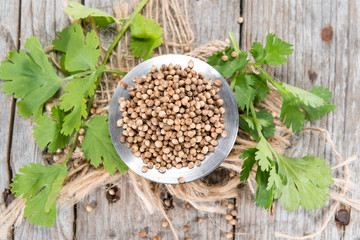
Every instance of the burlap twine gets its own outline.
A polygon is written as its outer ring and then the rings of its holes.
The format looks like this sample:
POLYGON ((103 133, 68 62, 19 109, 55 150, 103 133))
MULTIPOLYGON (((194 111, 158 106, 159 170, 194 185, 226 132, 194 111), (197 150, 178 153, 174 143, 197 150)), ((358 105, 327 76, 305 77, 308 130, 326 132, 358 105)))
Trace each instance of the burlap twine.
MULTIPOLYGON (((198 210, 214 213, 225 213, 226 210, 212 203, 230 198, 234 198, 243 193, 240 187, 239 175, 243 161, 239 157, 241 151, 256 144, 247 133, 239 129, 238 136, 231 152, 219 167, 235 172, 235 176, 222 179, 215 183, 209 183, 206 178, 185 184, 177 185, 168 185, 152 183, 130 171, 122 176, 119 172, 112 176, 101 168, 94 169, 85 158, 78 146, 72 154, 68 166, 68 175, 61 190, 57 201, 58 205, 72 206, 82 199, 96 188, 112 183, 116 183, 121 178, 130 178, 133 187, 144 207, 151 214, 159 210, 168 221, 176 239, 178 239, 177 233, 167 215, 160 197, 160 193, 165 191, 174 197, 190 203, 198 210)), ((180 53, 195 57, 205 61, 207 57, 220 50, 224 49, 228 44, 222 41, 214 41, 192 50, 192 45, 195 36, 190 26, 187 12, 186 1, 167 0, 150 0, 141 14, 155 19, 164 28, 164 43, 154 55, 173 53, 180 53)), ((344 173, 342 178, 335 178, 335 183, 329 196, 331 207, 321 227, 310 234, 303 236, 291 236, 283 233, 275 232, 273 236, 291 239, 306 239, 311 238, 321 233, 333 217, 339 205, 344 204, 360 211, 360 201, 346 196, 351 185, 349 181, 350 175, 348 164, 356 159, 355 155, 346 160, 340 156, 330 136, 329 132, 323 129, 311 128, 306 128, 302 131, 317 131, 324 135, 338 161, 337 165, 332 167, 333 170, 338 169, 344 173)), ((292 131, 286 128, 279 119, 282 101, 280 95, 272 88, 267 99, 258 105, 258 109, 267 109, 275 118, 275 135, 269 140, 274 149, 282 155, 291 144, 292 131)), ((16 227, 21 224, 25 200, 17 197, 9 206, 0 213, 0 238, 5 238, 12 227, 16 227)), ((109 66, 113 69, 127 72, 141 61, 133 57, 129 49, 129 32, 127 32, 111 56, 109 66)), ((112 95, 118 83, 121 79, 117 76, 105 73, 95 97, 94 108, 98 114, 107 114, 112 95)), ((122 2, 114 7, 115 17, 122 18, 127 17, 134 7, 122 2)), ((66 149, 55 154, 45 154, 44 158, 55 164, 61 164, 70 149, 66 149)), ((112 39, 103 37, 108 30, 113 34, 120 29, 105 28, 98 34, 101 41, 100 47, 105 51, 112 39)), ((252 170, 247 184, 253 195, 256 189, 256 183, 254 179, 256 169, 252 170)), ((52 57, 53 62, 57 65, 56 58, 52 57)))

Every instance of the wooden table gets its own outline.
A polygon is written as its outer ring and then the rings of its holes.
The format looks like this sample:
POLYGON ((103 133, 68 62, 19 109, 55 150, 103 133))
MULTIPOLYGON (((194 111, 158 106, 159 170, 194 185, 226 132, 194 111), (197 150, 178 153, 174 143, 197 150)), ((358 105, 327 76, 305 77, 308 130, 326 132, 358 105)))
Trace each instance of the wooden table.
MULTIPOLYGON (((333 103, 337 105, 336 110, 324 118, 309 125, 328 129, 341 154, 345 157, 359 153, 360 147, 360 113, 358 104, 360 103, 360 62, 360 1, 352 0, 293 1, 233 0, 188 0, 187 5, 192 27, 196 35, 195 47, 216 39, 225 39, 227 31, 235 32, 243 49, 249 50, 253 41, 264 41, 266 33, 273 32, 286 41, 294 44, 294 54, 288 57, 289 61, 286 65, 270 69, 279 80, 307 89, 315 85, 322 85, 329 88, 333 93, 333 103), (245 19, 242 25, 237 20, 241 16, 245 19)), ((139 239, 138 233, 145 228, 149 233, 150 239, 158 233, 162 239, 174 239, 171 231, 160 226, 163 219, 159 214, 149 215, 142 211, 140 203, 125 176, 120 186, 121 198, 115 203, 109 204, 105 196, 105 189, 100 188, 93 192, 74 207, 59 207, 56 223, 52 228, 40 227, 30 224, 25 220, 9 234, 9 239, 139 239), (84 209, 89 204, 93 205, 94 209, 90 214, 84 209)), ((182 201, 174 200, 175 207, 169 214, 181 238, 190 237, 194 239, 225 239, 225 233, 232 230, 235 234, 235 239, 273 239, 273 232, 280 231, 297 237, 313 232, 327 216, 328 207, 312 212, 301 210, 291 213, 284 210, 277 206, 272 217, 263 209, 253 206, 253 197, 248 190, 241 190, 237 199, 231 199, 236 203, 238 223, 234 228, 226 221, 223 215, 199 212, 193 208, 185 209, 182 201), (191 227, 185 235, 181 227, 186 224, 191 227), (197 223, 197 217, 205 217, 205 222, 197 223)), ((68 17, 63 13, 64 3, 60 0, 0 0, 0 59, 5 59, 9 50, 21 48, 26 38, 33 35, 39 36, 42 46, 48 46, 57 32, 69 24, 68 17)), ((0 97, 0 192, 8 189, 11 178, 23 164, 34 162, 42 162, 41 152, 37 147, 32 135, 32 120, 20 118, 16 112, 15 100, 1 92, 0 97)), ((360 238, 360 213, 352 210, 350 224, 345 227, 337 226, 332 218, 328 227, 317 239, 347 239, 351 240, 360 238)), ((299 146, 294 154, 300 156, 308 153, 325 157, 330 163, 335 163, 335 158, 330 152, 323 139, 319 139, 317 134, 302 133, 299 139, 299 146)), ((85 5, 98 8, 113 15, 113 3, 119 0, 82 0, 85 5)), ((358 187, 360 183, 360 163, 356 162, 351 164, 352 180, 357 186, 352 195, 355 198, 360 198, 358 187)), ((0 205, 4 207, 4 199, 0 197, 0 205)))

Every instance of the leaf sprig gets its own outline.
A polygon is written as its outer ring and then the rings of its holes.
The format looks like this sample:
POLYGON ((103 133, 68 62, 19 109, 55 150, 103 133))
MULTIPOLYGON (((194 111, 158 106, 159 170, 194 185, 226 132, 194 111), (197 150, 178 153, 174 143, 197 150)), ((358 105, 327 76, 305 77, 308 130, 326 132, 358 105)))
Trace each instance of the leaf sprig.
POLYGON ((147 20, 139 13, 148 0, 142 0, 132 14, 127 19, 117 19, 97 9, 89 8, 75 2, 70 2, 65 12, 74 17, 76 21, 71 25, 58 33, 58 38, 53 40, 53 49, 62 56, 60 62, 62 73, 69 76, 62 78, 58 76, 36 37, 31 37, 27 39, 24 45, 28 51, 23 50, 10 52, 7 60, 2 62, 0 68, 0 79, 4 79, 2 90, 9 95, 14 94, 15 98, 21 98, 17 103, 17 112, 25 118, 32 116, 35 122, 33 129, 34 137, 40 148, 53 152, 70 145, 70 150, 62 164, 47 166, 32 163, 28 166, 24 165, 14 177, 11 191, 18 197, 22 196, 26 201, 24 215, 32 223, 45 226, 53 226, 56 216, 56 200, 59 192, 67 175, 67 162, 78 143, 79 129, 85 129, 85 135, 81 144, 81 148, 86 158, 96 167, 103 165, 105 170, 112 174, 119 172, 124 173, 128 169, 117 153, 111 141, 108 126, 108 118, 104 115, 96 115, 92 117, 89 114, 96 90, 99 84, 101 75, 108 72, 125 76, 125 73, 105 67, 111 53, 127 30, 131 25, 131 41, 134 56, 146 59, 152 55, 154 49, 162 43, 162 28, 151 19, 147 20), (93 27, 104 27, 112 23, 123 25, 121 29, 106 52, 104 58, 100 61, 99 39, 94 29, 85 34, 79 22, 82 18, 83 23, 92 22, 93 27), (52 108, 50 115, 43 112, 43 107, 58 91, 63 83, 65 83, 64 92, 59 98, 60 103, 52 108))
POLYGON ((274 80, 260 65, 266 64, 271 65, 281 65, 287 62, 286 56, 293 53, 292 45, 285 42, 272 33, 267 35, 265 48, 260 42, 254 42, 250 51, 255 62, 250 62, 247 53, 239 49, 234 34, 230 32, 229 36, 232 46, 225 47, 224 52, 220 51, 208 58, 208 62, 226 78, 232 77, 231 87, 235 93, 235 98, 241 111, 239 124, 241 128, 257 141, 257 145, 242 152, 240 158, 244 160, 240 177, 241 181, 247 180, 255 164, 257 164, 257 169, 255 179, 257 183, 257 188, 255 200, 256 205, 269 209, 275 199, 279 199, 280 204, 290 211, 296 210, 299 205, 309 210, 323 206, 326 202, 330 186, 333 182, 330 168, 326 165, 325 160, 318 157, 310 156, 299 158, 291 158, 278 154, 266 140, 274 135, 274 127, 273 118, 270 113, 265 110, 255 111, 254 105, 265 99, 270 90, 268 82, 278 90, 283 99, 280 118, 286 126, 296 132, 301 130, 306 120, 314 121, 334 110, 335 105, 328 104, 332 95, 330 91, 319 85, 308 91, 274 80), (247 70, 246 65, 258 69, 260 73, 247 70), (227 55, 226 62, 222 57, 227 55))

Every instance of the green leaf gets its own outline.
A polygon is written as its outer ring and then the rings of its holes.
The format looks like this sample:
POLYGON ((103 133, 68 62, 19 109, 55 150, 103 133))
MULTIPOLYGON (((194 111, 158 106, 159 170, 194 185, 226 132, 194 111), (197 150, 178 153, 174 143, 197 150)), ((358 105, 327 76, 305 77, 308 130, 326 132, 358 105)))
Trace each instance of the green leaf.
POLYGON ((155 19, 151 19, 145 20, 147 19, 143 16, 139 14, 136 15, 131 23, 131 35, 130 33, 131 39, 130 48, 134 56, 138 58, 142 57, 144 61, 145 60, 149 59, 153 53, 153 51, 156 47, 160 46, 163 41, 162 36, 163 30, 159 24, 155 23, 155 19))
POLYGON ((121 24, 121 22, 117 19, 110 15, 98 9, 90 8, 83 5, 79 3, 70 1, 68 4, 69 4, 69 6, 65 8, 64 12, 70 15, 75 19, 83 19, 91 17, 95 20, 96 25, 100 27, 104 27, 110 24, 115 22, 119 24, 121 24))
POLYGON ((257 187, 256 196, 254 201, 255 201, 256 206, 260 206, 266 208, 264 209, 269 209, 273 202, 273 188, 267 189, 268 182, 269 176, 269 172, 267 171, 263 171, 258 168, 257 170, 255 179, 257 183, 257 187))
POLYGON ((267 96, 270 90, 269 86, 267 84, 267 79, 263 74, 263 73, 258 74, 251 72, 246 74, 250 77, 251 77, 254 82, 254 83, 252 86, 253 90, 254 88, 256 93, 255 95, 254 104, 258 103, 260 101, 264 100, 267 96))
POLYGON ((0 79, 7 80, 2 82, 2 90, 8 95, 14 94, 14 97, 23 99, 17 102, 17 109, 19 114, 26 118, 33 114, 35 118, 42 113, 42 108, 44 103, 57 92, 61 85, 61 79, 59 79, 41 47, 38 38, 34 37, 29 37, 26 41, 24 45, 29 51, 22 50, 9 52, 8 61, 3 61, 0 67, 0 79))
POLYGON ((233 57, 232 58, 231 53, 235 51, 233 47, 227 46, 224 51, 219 51, 215 54, 211 55, 213 56, 208 57, 207 62, 209 64, 217 70, 223 77, 228 78, 232 77, 236 72, 244 69, 248 62, 247 57, 247 53, 243 51, 238 54, 237 57, 233 57), (224 55, 228 56, 228 60, 223 62, 222 58, 224 55))
POLYGON ((273 162, 273 155, 271 146, 269 144, 265 138, 261 138, 257 145, 256 144, 256 149, 258 150, 255 155, 255 158, 258 162, 259 160, 258 164, 262 171, 269 171, 270 168, 273 162))
POLYGON ((36 124, 33 128, 34 132, 34 138, 38 144, 39 148, 43 149, 48 145, 48 152, 55 152, 58 148, 62 148, 66 146, 71 141, 72 135, 68 136, 61 134, 61 131, 65 115, 65 113, 60 110, 58 106, 52 107, 52 116, 51 114, 52 120, 46 114, 42 115, 36 120, 36 124))
POLYGON ((234 77, 233 81, 235 81, 235 99, 238 104, 239 107, 243 110, 247 109, 248 111, 249 104, 254 98, 256 94, 256 92, 252 86, 254 83, 253 79, 244 73, 241 73, 234 77))
POLYGON ((260 42, 253 42, 252 48, 250 49, 250 53, 251 53, 256 63, 257 63, 264 59, 266 55, 266 51, 265 50, 261 44, 260 42))
POLYGON ((313 107, 317 107, 321 106, 325 104, 324 97, 325 99, 329 99, 331 98, 331 92, 328 91, 328 89, 322 89, 322 87, 316 87, 314 88, 310 91, 303 90, 303 89, 292 86, 285 83, 281 83, 282 87, 284 88, 286 92, 290 93, 298 99, 298 101, 302 103, 307 106, 313 107), (328 96, 329 92, 330 94, 330 98, 328 96))
POLYGON ((15 197, 18 197, 22 195, 22 198, 27 199, 24 212, 24 216, 27 217, 30 223, 34 223, 38 225, 51 227, 53 225, 56 217, 56 199, 67 174, 67 169, 65 165, 44 166, 40 164, 30 163, 29 167, 25 165, 18 171, 23 174, 16 174, 11 185, 11 190, 15 197))
POLYGON ((59 38, 53 40, 54 49, 63 53, 61 61, 62 67, 66 70, 70 72, 76 72, 94 68, 98 61, 101 51, 98 47, 99 45, 99 41, 94 30, 86 34, 86 38, 84 38, 84 34, 82 28, 78 23, 74 22, 70 27, 65 28, 60 32, 58 34, 59 38))
POLYGON ((300 205, 308 210, 324 206, 327 200, 327 196, 329 193, 329 188, 333 181, 330 168, 326 165, 325 160, 319 157, 310 156, 306 156, 302 158, 292 158, 280 155, 278 163, 278 172, 272 171, 272 178, 277 180, 271 180, 273 187, 279 191, 279 196, 278 196, 280 204, 288 210, 292 211, 297 209, 299 204, 300 205), (280 177, 281 181, 278 181, 280 177))
POLYGON ((287 59, 283 56, 290 55, 293 53, 293 49, 289 49, 294 45, 292 45, 283 41, 274 34, 272 33, 271 33, 267 35, 266 40, 266 45, 264 49, 261 44, 258 42, 253 43, 253 45, 250 51, 255 60, 256 63, 260 65, 260 64, 279 65, 283 64, 287 62, 287 59))
MULTIPOLYGON (((257 112, 256 113, 256 118, 257 116, 258 123, 265 138, 268 138, 274 135, 275 131, 275 126, 273 122, 273 118, 271 114, 264 109, 261 110, 257 112)), ((253 138, 257 140, 259 138, 252 115, 252 112, 248 114, 250 115, 244 114, 239 115, 239 122, 240 128, 250 134, 253 138)))
POLYGON ((240 175, 240 180, 243 181, 247 180, 251 171, 253 167, 256 162, 255 158, 255 154, 257 150, 256 148, 247 148, 246 150, 242 151, 242 152, 239 158, 244 160, 242 167, 242 169, 240 175))
POLYGON ((311 107, 301 104, 301 105, 303 109, 306 113, 305 118, 310 121, 314 121, 324 116, 334 110, 336 106, 334 105, 327 104, 319 107, 313 108, 315 107, 311 107))
POLYGON ((293 132, 298 132, 303 128, 303 124, 305 123, 304 113, 302 112, 301 111, 297 103, 297 100, 293 95, 289 94, 282 94, 283 98, 283 103, 282 105, 280 117, 281 121, 283 121, 287 128, 291 127, 293 132))
POLYGON ((115 173, 117 168, 122 174, 129 169, 128 168, 118 155, 114 147, 110 138, 107 119, 107 116, 101 115, 102 116, 96 115, 86 124, 86 131, 85 135, 84 140, 81 146, 83 152, 87 159, 91 161, 89 162, 97 168, 101 163, 103 159, 104 169, 113 175, 115 173))
POLYGON ((75 78, 70 81, 64 88, 67 92, 61 96, 60 101, 59 107, 65 111, 72 111, 64 117, 64 121, 61 132, 66 135, 71 135, 74 131, 76 131, 80 128, 81 122, 82 117, 87 118, 87 113, 86 98, 94 95, 96 87, 95 83, 99 75, 104 70, 104 66, 97 68, 97 71, 85 77, 81 78, 75 78))
POLYGON ((332 94, 328 89, 325 89, 321 86, 315 86, 312 90, 308 91, 295 87, 289 85, 282 82, 278 87, 283 99, 280 118, 285 124, 288 128, 292 127, 293 132, 298 132, 302 129, 305 122, 305 116, 307 120, 313 121, 316 120, 330 112, 335 109, 335 105, 331 105, 325 104, 330 101, 332 94), (305 115, 301 110, 299 106, 301 106, 305 113, 305 115))

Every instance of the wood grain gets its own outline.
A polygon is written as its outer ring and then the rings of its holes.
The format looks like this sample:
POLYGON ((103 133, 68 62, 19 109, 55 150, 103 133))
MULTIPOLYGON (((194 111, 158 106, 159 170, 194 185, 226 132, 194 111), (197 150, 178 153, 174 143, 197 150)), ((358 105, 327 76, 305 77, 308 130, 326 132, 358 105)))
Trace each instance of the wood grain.
MULTIPOLYGON (((328 129, 343 156, 348 157, 354 154, 359 154, 360 126, 357 122, 360 118, 358 107, 360 97, 357 93, 360 83, 360 38, 357 24, 360 19, 360 2, 351 0, 338 1, 324 0, 320 1, 278 0, 267 1, 255 0, 251 1, 243 0, 243 10, 242 49, 249 50, 253 41, 264 41, 267 33, 273 32, 286 41, 294 44, 294 54, 290 56, 287 65, 269 69, 273 75, 280 80, 307 89, 317 85, 328 86, 333 93, 333 103, 337 105, 336 110, 323 119, 307 125, 328 129), (334 32, 332 40, 324 41, 321 37, 322 28, 331 26, 334 32)), ((129 182, 128 175, 124 176, 118 184, 121 192, 120 200, 111 204, 106 200, 106 187, 97 189, 77 205, 76 233, 73 232, 73 208, 60 208, 55 226, 51 228, 36 227, 25 220, 14 232, 14 239, 102 239, 139 239, 138 232, 144 229, 148 232, 148 240, 158 234, 164 239, 174 239, 170 229, 160 227, 163 217, 159 214, 149 215, 142 208, 129 182), (85 209, 87 205, 92 205, 95 209, 89 214, 85 209)), ((19 17, 19 0, 16 1, 0 1, 0 59, 4 59, 10 49, 17 48, 17 40, 20 36, 22 46, 26 37, 33 35, 38 36, 43 47, 49 44, 56 34, 54 33, 70 23, 63 12, 64 1, 41 1, 21 0, 21 31, 18 37, 19 17)), ((265 210, 255 207, 252 194, 248 191, 241 191, 236 201, 239 214, 235 239, 274 239, 274 232, 278 231, 295 236, 301 236, 312 232, 318 228, 327 215, 327 208, 311 212, 302 210, 289 213, 276 204, 273 216, 269 215, 265 210)), ((240 27, 237 22, 240 10, 240 1, 211 0, 186 1, 192 26, 196 36, 195 48, 211 40, 226 38, 226 32, 231 30, 239 37, 240 27)), ((192 208, 188 210, 184 208, 184 203, 174 199, 174 207, 169 214, 181 239, 188 237, 195 239, 225 239, 225 232, 233 230, 223 216, 215 214, 207 215, 192 208), (184 223, 190 226, 189 232, 185 234, 182 230, 184 223), (197 221, 197 217, 204 217, 205 221, 201 225, 197 221)), ((32 123, 30 119, 25 120, 15 114, 11 164, 15 174, 23 164, 31 162, 42 162, 41 153, 32 137, 32 123)), ((10 120, 10 103, 12 98, 0 93, 1 116, 0 141, 0 192, 9 185, 8 169, 6 157, 10 120)), ((310 154, 324 157, 333 166, 336 160, 323 138, 319 138, 319 134, 304 132, 299 135, 295 148, 289 151, 288 155, 299 156, 310 154)), ((360 213, 352 210, 350 224, 345 227, 337 227, 333 218, 325 232, 315 239, 341 239, 350 240, 360 238, 360 213)), ((85 4, 92 7, 97 7, 111 14, 115 0, 86 0, 85 4)), ((352 180, 357 187, 360 183, 360 163, 356 162, 351 165, 352 180)), ((360 192, 357 188, 351 195, 355 198, 360 198, 360 192)), ((0 207, 4 200, 0 197, 0 207)))
MULTIPOLYGON (((242 36, 243 48, 249 50, 253 41, 264 41, 267 33, 274 32, 282 39, 295 45, 294 54, 289 57, 286 65, 270 69, 275 77, 280 80, 308 90, 317 85, 322 85, 329 88, 333 93, 333 103, 337 105, 336 109, 325 118, 307 125, 328 129, 342 156, 347 157, 360 152, 359 141, 360 132, 358 123, 360 115, 358 108, 360 97, 356 92, 359 87, 360 63, 359 46, 360 41, 357 26, 360 20, 360 10, 358 1, 332 1, 328 0, 318 1, 257 1, 244 1, 244 20, 242 36), (327 26, 334 31, 332 40, 322 39, 321 32, 327 26)), ((279 231, 294 236, 300 236, 311 233, 320 227, 327 215, 328 207, 311 212, 302 209, 291 213, 286 211, 275 203, 275 215, 271 216, 263 210, 255 207, 252 203, 253 199, 248 192, 239 196, 239 223, 237 227, 237 239, 272 239, 275 231, 279 231), (252 233, 246 236, 242 233, 252 233)), ((298 157, 311 154, 323 157, 333 166, 337 162, 323 138, 316 133, 305 132, 300 134, 296 148, 288 154, 298 157)), ((360 215, 358 211, 351 211, 352 222, 345 228, 337 227, 332 217, 327 230, 315 239, 355 239, 359 237, 360 227, 359 219, 360 215)), ((359 173, 360 166, 358 162, 351 164, 352 180, 357 186, 360 182, 359 173)), ((359 199, 360 190, 354 190, 352 196, 359 199)))
MULTIPOLYGON (((21 28, 20 37, 22 47, 27 37, 37 36, 42 46, 47 47, 55 37, 56 31, 60 30, 65 26, 69 25, 69 21, 67 17, 63 12, 63 1, 53 1, 51 0, 43 1, 21 0, 21 28)), ((24 164, 28 164, 34 162, 44 163, 39 149, 33 137, 32 130, 33 123, 32 118, 24 119, 16 113, 14 123, 13 142, 11 152, 11 162, 14 173, 18 173, 18 169, 24 164)), ((27 220, 24 220, 21 225, 14 230, 14 239, 71 239, 73 236, 73 207, 60 207, 58 211, 56 222, 54 226, 50 228, 37 226, 29 223, 27 220)))
MULTIPOLYGON (((0 107, 1 111, 0 124, 0 172, 0 211, 4 209, 6 199, 4 194, 6 190, 4 189, 9 189, 10 169, 8 165, 8 161, 10 145, 10 136, 12 129, 12 112, 13 96, 6 96, 3 92, 0 95, 0 107)), ((18 48, 20 6, 19 1, 0 1, 0 37, 1 41, 0 48, 0 61, 5 60, 7 57, 9 51, 18 48)), ((9 232, 8 239, 11 239, 13 233, 9 232)), ((2 80, 0 84, 1 89, 2 80)))
MULTIPOLYGON (((140 239, 139 232, 145 229, 148 234, 147 239, 151 239, 158 234, 163 239, 174 239, 173 235, 169 227, 165 228, 161 228, 161 223, 164 219, 161 214, 157 213, 153 215, 149 215, 141 206, 140 201, 134 191, 130 184, 128 176, 124 175, 120 182, 116 184, 120 188, 121 194, 121 198, 115 203, 110 204, 106 198, 106 191, 105 187, 96 190, 84 199, 78 203, 76 223, 76 239, 140 239), (94 210, 90 213, 85 210, 87 205, 92 205, 94 210)), ((189 16, 192 26, 197 34, 194 47, 197 47, 208 42, 209 40, 222 39, 226 39, 226 30, 232 30, 238 35, 240 31, 240 27, 237 21, 239 14, 240 3, 237 1, 187 1, 187 8, 189 12, 189 16), (226 13, 227 14, 226 21, 221 21, 219 16, 226 13), (201 24, 201 28, 196 29, 201 24)), ((217 214, 207 214, 198 211, 193 208, 186 210, 182 201, 176 200, 174 202, 175 207, 168 213, 181 240, 188 236, 194 239, 225 239, 225 233, 233 230, 232 226, 226 221, 223 215, 217 214), (190 227, 188 232, 184 233, 182 229, 183 225, 187 225, 190 227), (197 222, 197 217, 202 217, 206 220, 201 224, 197 222)), ((85 1, 85 5, 101 9, 109 14, 113 14, 112 6, 116 1, 111 0, 101 1, 95 1, 85 1)))

